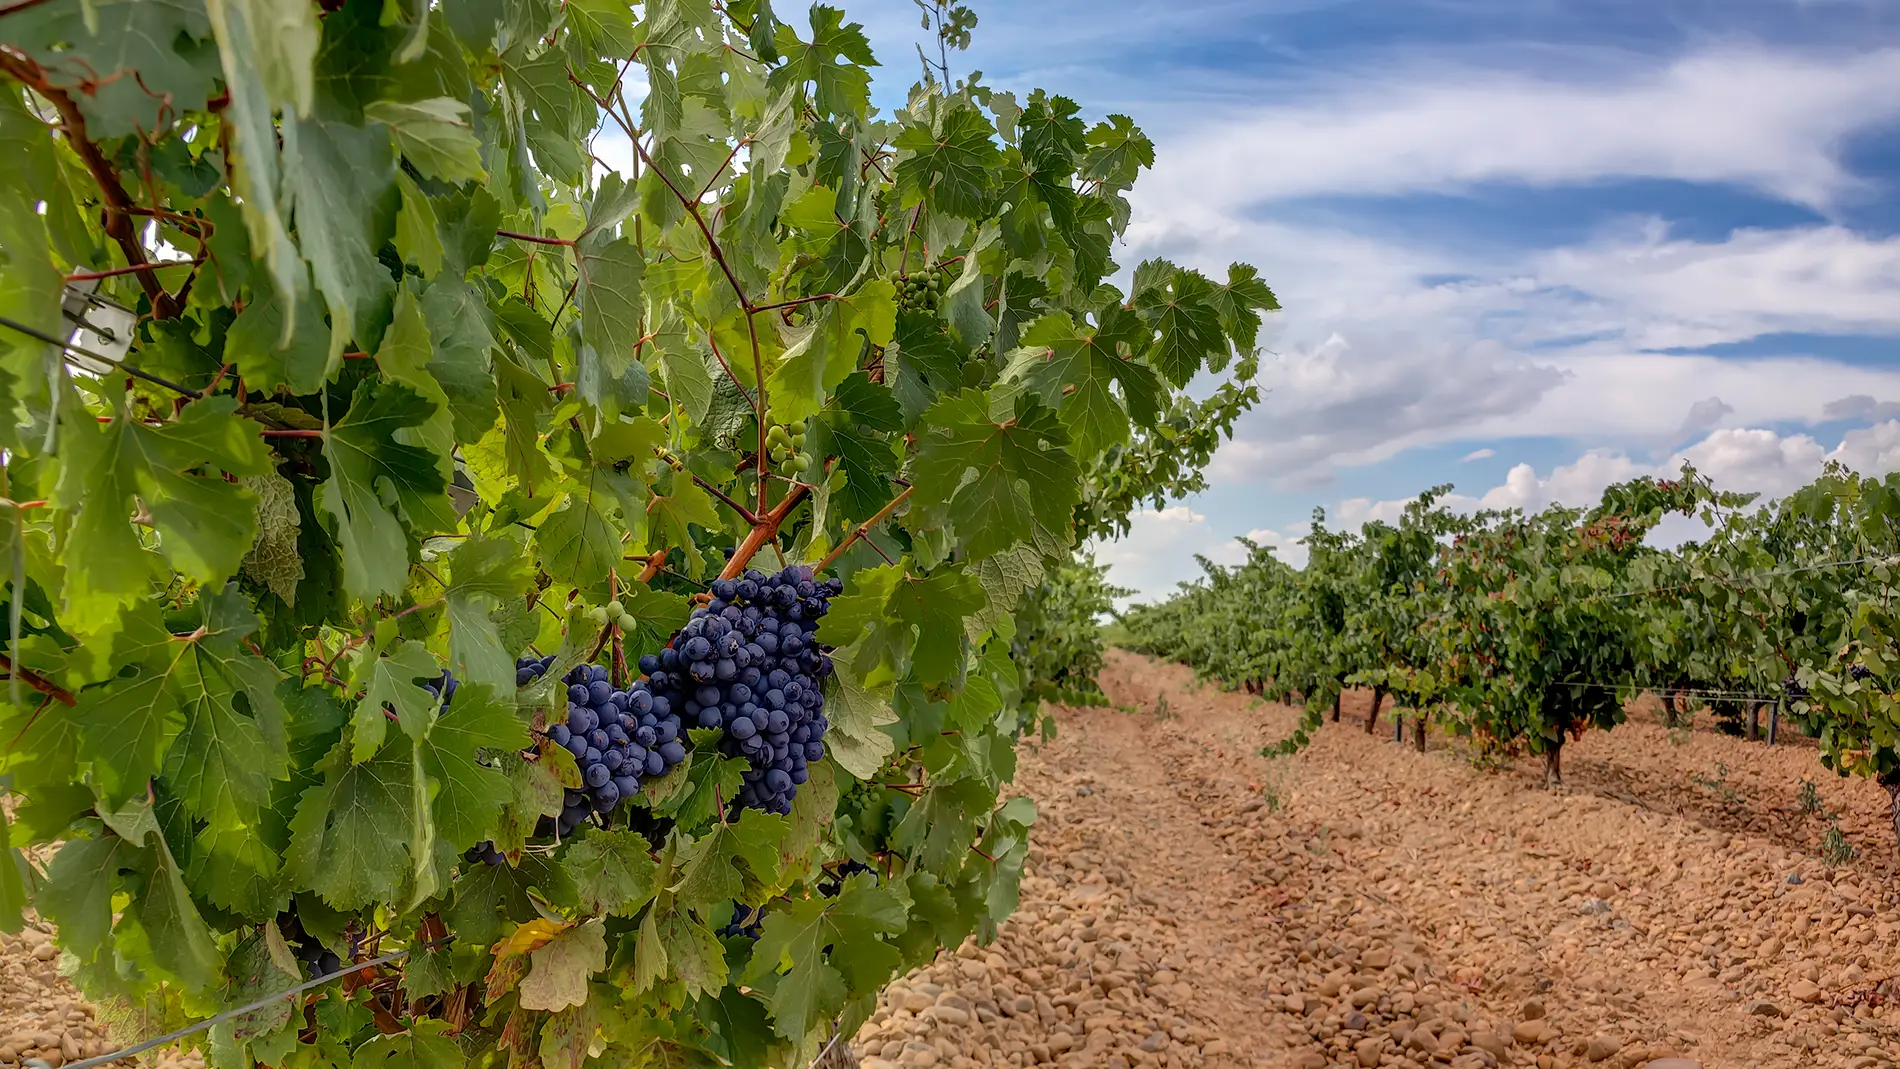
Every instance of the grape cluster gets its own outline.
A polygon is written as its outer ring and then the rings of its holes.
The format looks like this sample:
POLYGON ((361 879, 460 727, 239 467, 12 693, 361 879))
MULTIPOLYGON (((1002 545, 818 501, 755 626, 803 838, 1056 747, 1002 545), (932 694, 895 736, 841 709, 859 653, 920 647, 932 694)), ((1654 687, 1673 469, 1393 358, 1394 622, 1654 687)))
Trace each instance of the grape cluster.
POLYGON ((818 459, 803 451, 806 444, 806 423, 801 420, 788 425, 774 423, 769 427, 766 440, 769 457, 781 475, 791 478, 799 478, 818 465, 818 459))
POLYGON ((1789 675, 1783 680, 1781 685, 1784 695, 1790 700, 1803 700, 1809 697, 1808 689, 1800 683, 1797 677, 1793 675, 1789 675))
POLYGON ((280 932, 284 937, 297 961, 302 965, 308 978, 331 974, 340 970, 342 963, 339 955, 325 947, 305 930, 293 904, 292 908, 280 914, 277 920, 280 932))
POLYGON ((1872 670, 1862 663, 1855 663, 1849 666, 1849 675, 1852 680, 1859 681, 1865 681, 1873 678, 1874 674, 1872 670))
POLYGON ((606 667, 582 664, 563 677, 567 685, 567 719, 548 727, 548 737, 574 755, 582 773, 584 788, 567 790, 562 813, 556 819, 557 833, 564 837, 585 822, 590 812, 610 813, 621 799, 637 793, 643 779, 663 776, 687 757, 676 700, 655 690, 647 680, 636 681, 624 691, 612 688, 606 667))
POLYGON ((505 864, 506 858, 491 841, 485 841, 464 852, 463 858, 468 864, 483 863, 496 866, 505 864))
POLYGON ((945 273, 939 268, 931 267, 919 274, 906 276, 900 279, 898 293, 901 308, 934 314, 938 310, 945 287, 945 273))
POLYGON ((756 940, 761 935, 764 912, 763 907, 753 908, 740 903, 735 903, 732 919, 724 926, 717 930, 717 935, 723 938, 737 938, 756 940))
POLYGON ((841 580, 814 581, 810 568, 794 564, 771 576, 749 569, 740 579, 715 581, 710 602, 695 611, 667 649, 639 660, 648 685, 697 727, 724 729, 720 752, 748 760, 739 804, 775 813, 788 813, 798 785, 806 781, 808 764, 823 759, 826 728, 820 682, 831 670, 831 660, 820 648, 813 632, 842 586, 841 580))
POLYGON ((517 662, 516 683, 517 687, 524 687, 533 683, 547 672, 555 660, 555 656, 551 654, 544 657, 529 656, 518 658, 517 662))

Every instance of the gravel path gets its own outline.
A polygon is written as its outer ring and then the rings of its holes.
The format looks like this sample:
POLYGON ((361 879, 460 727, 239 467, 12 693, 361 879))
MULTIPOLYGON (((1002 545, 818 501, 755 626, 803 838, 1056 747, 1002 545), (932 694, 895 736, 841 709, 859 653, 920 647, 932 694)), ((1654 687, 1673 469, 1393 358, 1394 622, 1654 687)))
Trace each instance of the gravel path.
POLYGON ((1357 1067, 1604 1066, 1613 1069, 1872 1069, 1900 1058, 1900 1012, 1888 1014, 1886 975, 1900 969, 1900 903, 1890 891, 1892 842, 1882 836, 1884 794, 1866 783, 1835 781, 1799 743, 1770 748, 1709 732, 1671 733, 1644 720, 1575 743, 1565 756, 1569 787, 1549 792, 1531 763, 1482 770, 1437 735, 1425 754, 1361 730, 1368 696, 1348 696, 1345 723, 1328 726, 1304 755, 1284 760, 1256 756, 1296 723, 1293 710, 1194 685, 1187 670, 1115 652, 1102 682, 1118 709, 1062 710, 1060 738, 1022 761, 1018 783, 1043 809, 1020 911, 992 948, 965 947, 894 988, 856 1040, 867 1069, 969 1065, 1357 1067), (1802 778, 1863 855, 1855 865, 1831 867, 1816 857, 1829 820, 1800 808, 1802 778))
MULTIPOLYGON (((1900 906, 1880 790, 1827 775, 1799 741, 1771 748, 1708 732, 1669 732, 1641 717, 1613 733, 1590 735, 1566 751, 1567 788, 1549 792, 1532 763, 1478 769, 1453 742, 1434 735, 1425 754, 1361 730, 1367 696, 1348 696, 1345 723, 1327 726, 1306 753, 1284 760, 1257 755, 1294 725, 1292 709, 1195 685, 1185 669, 1114 651, 1102 682, 1117 709, 1059 710, 1060 737, 1022 756, 1018 785, 1042 810, 1020 909, 990 948, 966 945, 892 987, 853 1044, 866 1069, 996 1066, 1488 1069, 1497 1065, 1629 1069, 1873 1069, 1900 1060, 1900 1012, 1886 1005, 1900 961, 1900 906), (1836 826, 1861 857, 1838 867, 1820 860, 1826 829, 1836 826), (1802 780, 1817 784, 1804 808, 1802 780)), ((0 939, 0 1066, 31 1055, 58 1062, 104 1049, 106 1030, 58 977, 44 931, 0 939)))

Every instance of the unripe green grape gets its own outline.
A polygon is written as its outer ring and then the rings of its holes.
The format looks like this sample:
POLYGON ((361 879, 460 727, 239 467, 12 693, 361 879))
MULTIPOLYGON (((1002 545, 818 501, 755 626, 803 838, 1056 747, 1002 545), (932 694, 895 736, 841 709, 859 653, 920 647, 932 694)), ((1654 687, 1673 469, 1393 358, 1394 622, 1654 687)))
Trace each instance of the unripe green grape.
POLYGON ((618 626, 623 631, 636 629, 638 622, 632 615, 623 613, 618 617, 618 626))
POLYGON ((807 430, 807 422, 803 419, 794 422, 790 426, 790 430, 793 435, 801 435, 807 430))
POLYGON ((790 444, 792 449, 803 449, 807 436, 803 433, 795 433, 790 438, 790 444))
POLYGON ((597 624, 605 625, 608 621, 609 617, 605 607, 596 607, 590 611, 590 618, 594 620, 597 624))
POLYGON ((610 601, 605 607, 608 615, 618 617, 624 613, 624 608, 623 604, 620 600, 616 599, 610 601))
POLYGON ((801 473, 808 471, 812 464, 812 459, 809 455, 801 453, 792 458, 791 463, 795 470, 801 473))
POLYGON ((785 446, 774 444, 769 451, 770 460, 775 463, 782 463, 790 453, 785 446))

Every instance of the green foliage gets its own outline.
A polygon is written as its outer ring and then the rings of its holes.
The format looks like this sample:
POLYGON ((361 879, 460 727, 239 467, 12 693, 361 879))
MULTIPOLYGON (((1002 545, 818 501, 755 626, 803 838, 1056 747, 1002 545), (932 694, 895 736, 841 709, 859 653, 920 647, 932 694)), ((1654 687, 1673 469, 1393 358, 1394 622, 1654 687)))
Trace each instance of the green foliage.
MULTIPOLYGON (((0 324, 0 502, 9 624, 0 780, 22 803, 0 831, 0 928, 32 906, 58 925, 79 986, 171 1028, 294 981, 285 940, 355 961, 405 946, 415 952, 354 995, 320 987, 295 1012, 209 1032, 213 1066, 523 1063, 790 1066, 867 1013, 886 980, 972 934, 987 938, 1014 907, 1034 807, 1005 795, 1028 708, 1092 672, 1101 573, 1070 561, 1079 539, 1123 529, 1133 508, 1199 487, 1199 469, 1253 400, 1259 316, 1278 304, 1245 264, 1217 280, 1164 262, 1142 264, 1123 294, 1110 254, 1153 146, 1124 115, 1086 124, 1075 101, 932 77, 888 117, 871 114, 869 43, 841 11, 820 5, 796 25, 765 4, 456 3, 51 0, 9 13, 0 64, 0 137, 15 163, 0 181, 0 317, 40 333, 60 334, 64 275, 107 270, 97 294, 139 315, 122 375, 0 324), (562 842, 545 833, 577 768, 541 731, 563 708, 559 674, 590 659, 610 662, 617 682, 669 641, 714 576, 808 562, 846 582, 822 630, 839 670, 826 684, 827 750, 786 817, 736 807, 740 768, 696 728, 686 762, 562 842), (523 649, 556 657, 550 676, 518 688, 508 673, 523 649), (626 176, 599 169, 609 138, 635 151, 626 176), (462 680, 451 704, 422 688, 448 667, 462 680), (50 868, 34 869, 20 848, 57 841, 50 868), (1197 403, 1179 387, 1206 373, 1214 392, 1197 403), (743 911, 762 934, 718 934, 743 911), (483 843, 502 865, 466 860, 483 843)), ((966 43, 975 19, 963 5, 937 5, 940 52, 966 43)))
POLYGON ((1107 705, 1096 678, 1103 664, 1103 619, 1113 612, 1113 599, 1133 593, 1107 583, 1108 568, 1085 554, 1050 571, 1017 612, 1018 633, 1013 643, 1013 655, 1031 684, 1025 695, 1032 700, 1082 705, 1107 705))

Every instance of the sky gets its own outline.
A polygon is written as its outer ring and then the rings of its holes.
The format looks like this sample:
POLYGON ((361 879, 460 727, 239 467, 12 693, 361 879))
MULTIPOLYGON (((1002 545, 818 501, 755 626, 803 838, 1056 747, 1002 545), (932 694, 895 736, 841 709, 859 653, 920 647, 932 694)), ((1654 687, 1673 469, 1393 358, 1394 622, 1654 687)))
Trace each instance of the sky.
MULTIPOLYGON (((1262 400, 1211 464, 1207 491, 1136 518, 1131 536, 1096 548, 1116 582, 1153 601, 1200 574, 1192 554, 1239 561, 1238 534, 1277 545, 1289 561, 1316 505, 1335 527, 1396 515, 1403 501, 1435 483, 1453 483, 1459 507, 1591 504, 1607 483, 1692 462, 1721 487, 1776 496, 1808 482, 1830 458, 1873 473, 1900 469, 1900 0, 1171 0, 974 0, 980 21, 971 50, 951 56, 953 75, 981 69, 985 84, 1022 93, 1037 86, 1075 98, 1089 117, 1127 113, 1157 142, 1157 166, 1139 181, 1120 263, 1160 256, 1216 274, 1236 259, 1256 264, 1283 304, 1263 334, 1262 400)), ((843 5, 867 29, 881 63, 876 91, 893 105, 918 74, 919 17, 911 0, 863 0, 843 5)))

